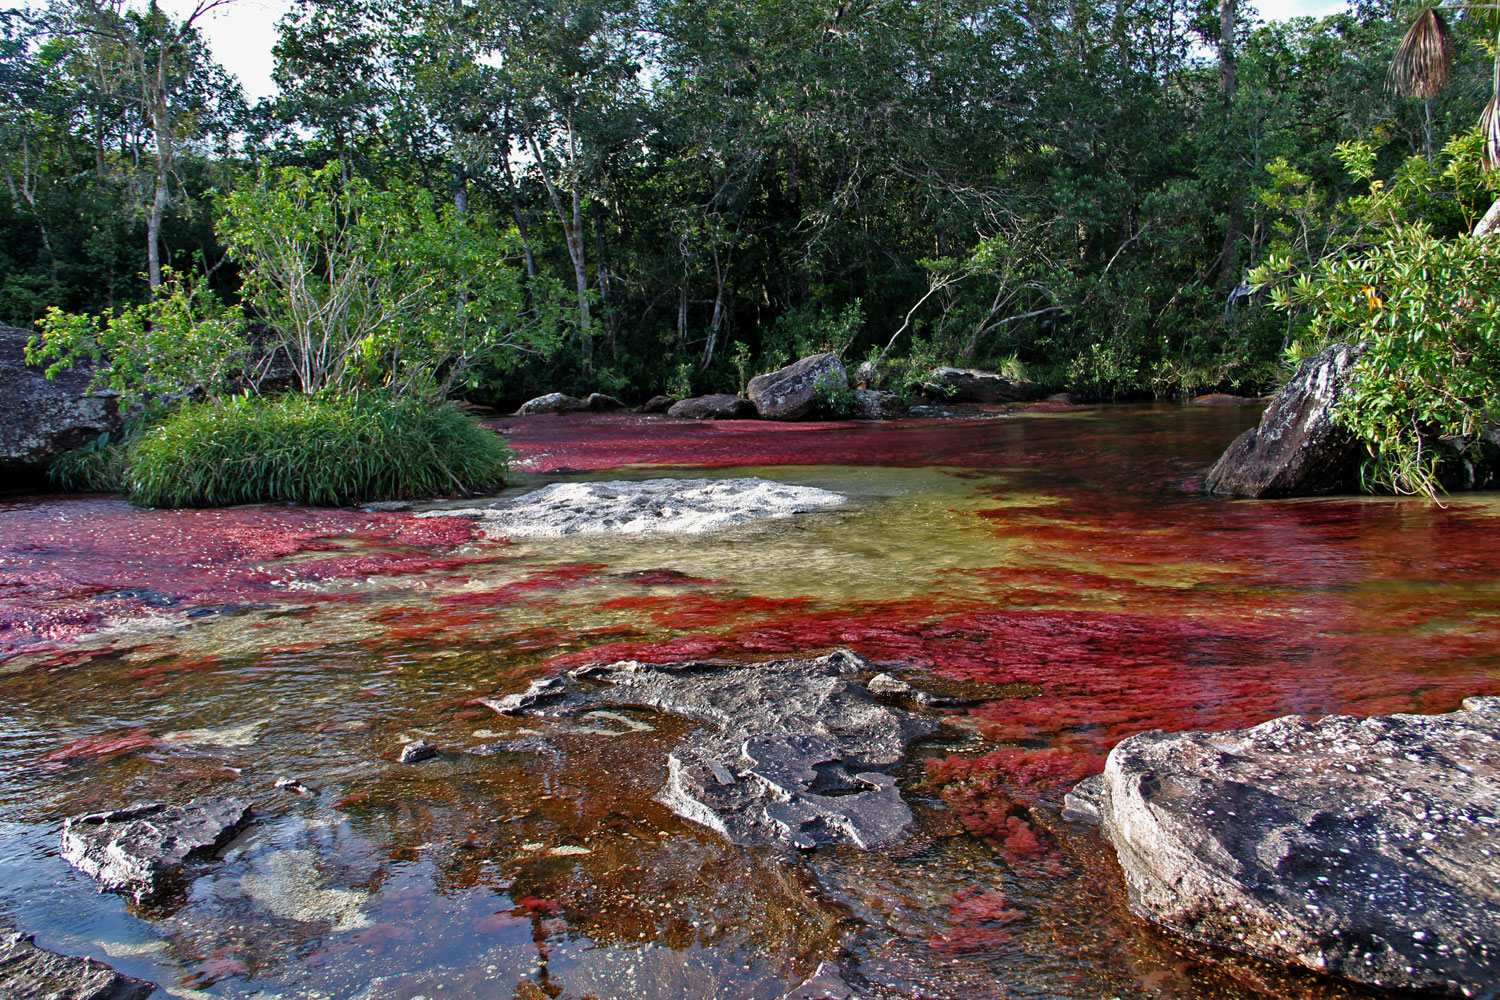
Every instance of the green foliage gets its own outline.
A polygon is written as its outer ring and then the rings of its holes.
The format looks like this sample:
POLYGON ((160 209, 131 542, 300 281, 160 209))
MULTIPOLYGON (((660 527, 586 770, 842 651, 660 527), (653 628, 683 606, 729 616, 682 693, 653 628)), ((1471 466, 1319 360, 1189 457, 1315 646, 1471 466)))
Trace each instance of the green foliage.
POLYGON ((355 397, 321 398, 291 394, 273 398, 227 397, 183 406, 142 436, 129 452, 125 481, 132 503, 161 507, 205 507, 264 502, 286 502, 317 505, 346 505, 374 499, 409 498, 497 489, 503 482, 511 455, 499 437, 456 408, 427 401, 368 394, 355 397))
POLYGON ((526 281, 515 231, 495 233, 450 205, 438 205, 430 192, 395 181, 385 190, 360 177, 343 177, 343 165, 335 162, 315 171, 293 168, 262 172, 255 182, 242 185, 225 199, 224 233, 232 256, 243 268, 244 294, 292 360, 303 393, 345 393, 377 387, 396 394, 444 398, 457 387, 477 384, 476 367, 502 374, 525 353, 548 353, 559 342, 559 288, 554 282, 526 281))
POLYGON ((765 339, 760 365, 763 371, 773 371, 803 357, 821 353, 830 353, 841 357, 847 352, 865 323, 861 299, 856 298, 841 309, 835 310, 821 302, 815 302, 803 308, 791 310, 778 317, 765 339))
POLYGON ((824 372, 815 381, 814 386, 819 412, 826 416, 838 419, 845 419, 854 415, 856 408, 856 398, 846 379, 839 379, 830 372, 824 372))
POLYGON ((126 305, 113 312, 94 316, 66 313, 53 306, 38 323, 41 333, 28 344, 26 355, 29 363, 46 365, 48 378, 84 359, 96 364, 93 385, 121 393, 120 405, 160 404, 186 391, 200 391, 211 395, 231 391, 245 383, 250 352, 247 327, 239 308, 227 305, 198 279, 166 269, 158 297, 143 305, 126 305))
POLYGON ((111 435, 106 432, 86 445, 61 454, 52 462, 47 471, 48 477, 59 489, 71 492, 123 492, 129 455, 129 440, 111 435))

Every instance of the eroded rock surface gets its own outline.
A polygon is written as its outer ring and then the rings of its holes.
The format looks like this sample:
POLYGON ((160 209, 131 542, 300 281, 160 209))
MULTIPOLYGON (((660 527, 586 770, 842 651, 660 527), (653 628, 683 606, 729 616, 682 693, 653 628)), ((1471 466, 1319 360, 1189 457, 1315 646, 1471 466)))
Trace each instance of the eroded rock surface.
POLYGON ((844 503, 847 497, 830 491, 751 478, 731 479, 661 479, 557 484, 481 508, 446 509, 426 512, 418 516, 460 516, 475 519, 486 534, 495 537, 563 536, 598 533, 640 534, 651 533, 702 533, 758 519, 786 517, 844 503))
POLYGON ((485 702, 506 714, 569 717, 604 706, 645 707, 706 724, 668 755, 668 781, 657 798, 679 815, 714 830, 736 845, 787 844, 806 849, 827 843, 845 843, 868 849, 894 844, 903 837, 913 818, 889 771, 904 759, 908 743, 937 729, 933 721, 877 701, 856 677, 876 672, 871 663, 842 650, 816 659, 743 664, 718 661, 648 664, 632 661, 579 668, 568 677, 536 682, 524 692, 485 702))
POLYGON ((1235 732, 1141 733, 1122 742, 1110 753, 1104 775, 1083 784, 1067 801, 1073 819, 1097 811, 1103 832, 1114 846, 1137 912, 1194 940, 1388 989, 1418 990, 1457 996, 1492 996, 1500 974, 1500 698, 1467 699, 1464 710, 1436 716, 1396 715, 1366 719, 1330 715, 1316 722, 1294 715, 1235 732))
POLYGON ((1334 493, 1352 489, 1357 481, 1360 449, 1354 437, 1334 423, 1334 411, 1339 400, 1347 394, 1359 348, 1339 342, 1303 362, 1291 380, 1276 394, 1264 412, 1259 424, 1234 440, 1208 473, 1204 486, 1210 491, 1244 497, 1265 498, 1334 493))
POLYGON ((26 365, 23 352, 31 333, 25 330, 0 325, 0 439, 0 484, 40 482, 51 462, 63 452, 89 443, 103 433, 116 431, 124 424, 112 394, 90 392, 91 371, 82 368, 61 372, 53 379, 45 379, 43 369, 26 365))
POLYGON ((1043 388, 1032 382, 1007 378, 996 373, 981 370, 940 367, 931 372, 930 382, 943 393, 945 401, 955 403, 997 404, 1040 400, 1045 393, 1043 388))
POLYGON ((753 418, 757 415, 755 404, 744 398, 727 394, 713 394, 680 400, 668 408, 667 415, 674 417, 708 420, 744 419, 753 418))
POLYGON ((62 858, 98 882, 102 891, 129 893, 139 905, 178 885, 189 862, 207 861, 250 821, 251 802, 242 798, 200 799, 181 806, 153 804, 67 818, 62 833, 62 858))
POLYGON ((143 1000, 156 990, 155 984, 122 975, 103 963, 95 960, 65 956, 37 947, 32 937, 0 925, 0 996, 10 1000, 143 1000))
POLYGON ((846 371, 841 361, 830 352, 807 357, 775 371, 757 376, 748 383, 748 393, 762 419, 783 420, 801 420, 812 416, 819 404, 818 385, 823 382, 830 390, 847 390, 848 380, 846 371))

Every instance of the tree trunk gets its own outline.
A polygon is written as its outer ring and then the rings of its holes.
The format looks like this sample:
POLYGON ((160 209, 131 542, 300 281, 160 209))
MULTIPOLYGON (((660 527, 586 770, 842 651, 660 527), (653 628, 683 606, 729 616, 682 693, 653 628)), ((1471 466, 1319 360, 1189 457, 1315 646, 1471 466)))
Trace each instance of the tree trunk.
MULTIPOLYGON (((1237 11, 1237 0, 1221 0, 1221 35, 1220 39, 1222 96, 1226 117, 1225 144, 1233 144, 1238 138, 1233 127, 1232 115, 1237 91, 1237 72, 1235 46, 1237 11)), ((1239 246, 1244 238, 1244 192, 1237 188, 1231 192, 1225 236, 1218 262, 1216 284, 1220 290, 1226 291, 1238 285, 1240 273, 1239 246)))
POLYGON ((1500 227, 1500 199, 1497 199, 1492 205, 1481 220, 1476 225, 1472 233, 1472 238, 1478 239, 1490 236, 1500 227))

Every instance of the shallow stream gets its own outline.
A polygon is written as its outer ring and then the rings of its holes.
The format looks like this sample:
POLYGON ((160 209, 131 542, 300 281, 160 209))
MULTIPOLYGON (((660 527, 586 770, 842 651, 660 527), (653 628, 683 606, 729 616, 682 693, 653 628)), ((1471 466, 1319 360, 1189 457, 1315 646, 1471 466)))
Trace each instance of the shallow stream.
POLYGON ((1059 820, 1061 794, 1121 738, 1144 729, 1232 728, 1289 713, 1448 712, 1465 696, 1500 691, 1500 499, 1231 502, 1198 493, 1200 472, 1258 412, 1238 409, 1121 407, 876 424, 704 424, 628 416, 574 416, 498 422, 522 460, 523 489, 563 480, 751 475, 842 492, 847 506, 703 535, 484 540, 464 521, 270 507, 183 513, 138 511, 113 498, 27 498, 0 505, 0 916, 55 950, 99 958, 176 996, 252 998, 777 998, 830 959, 869 998, 1138 998, 1373 997, 1326 981, 1188 953, 1130 917, 1107 853, 1092 830, 1059 820), (652 801, 685 722, 636 709, 571 726, 501 716, 475 701, 584 662, 710 656, 749 662, 844 648, 904 668, 916 684, 975 704, 937 712, 944 726, 898 774, 918 827, 895 851, 824 848, 807 854, 731 846, 652 801), (57 857, 62 817, 135 803, 235 792, 255 800, 257 820, 185 894, 144 910, 107 895, 57 857), (549 750, 472 756, 465 748, 542 729, 549 750), (437 760, 402 766, 395 754, 416 737, 443 748, 437 760))

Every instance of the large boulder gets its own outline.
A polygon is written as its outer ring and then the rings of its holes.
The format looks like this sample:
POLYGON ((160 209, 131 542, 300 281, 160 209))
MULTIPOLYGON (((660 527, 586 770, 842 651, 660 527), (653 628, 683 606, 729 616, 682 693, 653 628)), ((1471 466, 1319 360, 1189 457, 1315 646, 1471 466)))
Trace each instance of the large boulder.
POLYGON ((62 955, 36 946, 33 938, 0 924, 0 996, 10 1000, 144 1000, 157 990, 155 984, 125 976, 99 961, 62 955))
POLYGON ((1044 388, 1030 381, 1010 379, 996 373, 973 369, 962 369, 954 367, 938 367, 929 375, 929 383, 945 401, 955 403, 1000 404, 1037 401, 1046 394, 1044 388))
POLYGON ((668 416, 705 420, 738 419, 752 418, 756 416, 756 406, 750 400, 727 394, 714 394, 685 399, 673 404, 667 411, 668 416))
POLYGON ((1143 733, 1121 742, 1109 755, 1104 773, 1069 794, 1067 816, 1095 815, 1115 848, 1136 912, 1190 939, 1386 989, 1415 990, 1457 996, 1493 996, 1500 966, 1500 698, 1473 698, 1458 712, 1432 716, 1280 718, 1246 730, 1229 732, 1143 733))
POLYGON ((112 393, 90 391, 91 369, 80 367, 59 373, 54 379, 46 379, 41 368, 25 364, 24 348, 31 335, 27 330, 0 326, 0 484, 27 484, 41 481, 50 462, 63 453, 91 442, 106 432, 117 432, 125 422, 112 393))
POLYGON ((645 414, 664 414, 678 401, 670 396, 662 395, 657 395, 650 399, 639 408, 639 412, 645 414))
POLYGON ((831 390, 842 391, 848 388, 848 377, 842 362, 830 352, 804 358, 788 366, 750 379, 748 393, 762 419, 781 420, 802 420, 813 415, 819 405, 818 388, 820 383, 831 390))
POLYGON ((209 861, 251 820, 251 803, 243 798, 198 799, 181 806, 152 804, 73 817, 64 822, 61 841, 63 859, 98 882, 101 890, 130 894, 138 904, 148 902, 179 886, 189 865, 209 861))
POLYGON ((1354 437, 1334 423, 1336 403, 1347 394, 1360 349, 1347 343, 1337 343, 1302 363, 1291 380, 1274 397, 1257 425, 1235 439, 1209 472, 1204 485, 1209 491, 1243 497, 1266 498, 1334 493, 1351 490, 1356 484, 1361 450, 1354 437))
POLYGON ((554 392, 526 401, 516 412, 516 416, 525 416, 581 412, 589 409, 589 401, 558 392, 554 392))

